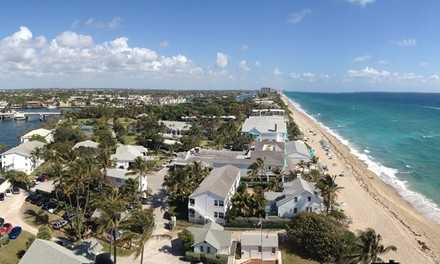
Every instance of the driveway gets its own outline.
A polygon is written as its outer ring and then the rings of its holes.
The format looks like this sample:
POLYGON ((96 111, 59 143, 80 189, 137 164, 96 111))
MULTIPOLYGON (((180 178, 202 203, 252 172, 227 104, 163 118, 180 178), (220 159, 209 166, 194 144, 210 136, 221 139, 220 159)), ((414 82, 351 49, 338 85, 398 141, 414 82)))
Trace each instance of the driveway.
POLYGON ((28 224, 22 219, 20 211, 22 207, 25 202, 25 199, 28 193, 25 191, 21 190, 20 194, 13 195, 8 197, 5 197, 5 201, 0 201, 0 217, 4 218, 5 222, 9 222, 14 226, 21 226, 23 230, 24 230, 36 235, 38 233, 38 229, 28 224))
MULTIPOLYGON (((153 193, 149 198, 149 207, 154 208, 155 218, 155 228, 153 232, 153 236, 145 245, 143 263, 160 264, 173 264, 188 263, 179 259, 182 253, 181 251, 182 246, 177 237, 177 232, 168 230, 168 224, 169 220, 164 218, 168 205, 168 201, 169 195, 162 187, 164 177, 168 171, 167 167, 163 169, 148 176, 148 186, 152 189, 153 193), (167 235, 171 236, 171 239, 160 237, 160 235, 167 235)), ((134 255, 129 257, 122 257, 117 259, 117 263, 127 264, 140 263, 140 257, 134 260, 134 255)))

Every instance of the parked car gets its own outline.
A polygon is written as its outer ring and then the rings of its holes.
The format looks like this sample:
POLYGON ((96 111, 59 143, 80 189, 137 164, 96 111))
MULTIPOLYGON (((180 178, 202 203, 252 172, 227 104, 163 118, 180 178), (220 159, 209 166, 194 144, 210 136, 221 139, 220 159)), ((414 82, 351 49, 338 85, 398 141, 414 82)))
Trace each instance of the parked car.
POLYGON ((52 227, 54 228, 52 229, 59 229, 68 224, 68 221, 64 219, 60 219, 58 220, 54 223, 52 227))
POLYGON ((41 184, 41 182, 45 182, 49 179, 48 175, 43 174, 39 176, 39 178, 38 176, 36 180, 40 182, 41 184))
POLYGON ((13 227, 9 234, 9 239, 16 239, 20 234, 22 230, 23 229, 19 226, 15 226, 14 229, 13 227))
POLYGON ((5 193, 1 192, 3 193, 0 193, 0 201, 3 201, 5 198, 5 193))
POLYGON ((4 219, 0 217, 0 228, 5 222, 5 220, 4 219))
POLYGON ((5 196, 9 196, 8 197, 12 196, 12 190, 11 189, 7 189, 5 192, 5 196))
POLYGON ((48 212, 53 213, 57 211, 60 207, 57 203, 53 202, 48 202, 44 204, 42 208, 45 210, 50 211, 48 212))
POLYGON ((12 224, 10 223, 6 223, 2 225, 0 229, 0 234, 5 234, 9 232, 12 228, 12 224))
POLYGON ((36 200, 40 198, 40 196, 39 195, 35 193, 32 193, 28 195, 25 199, 25 201, 31 202, 33 205, 36 201, 36 200))
POLYGON ((40 206, 41 206, 49 201, 50 200, 46 197, 43 196, 35 202, 35 205, 40 206))
POLYGON ((19 194, 20 192, 20 188, 17 186, 13 186, 12 189, 12 194, 19 194))

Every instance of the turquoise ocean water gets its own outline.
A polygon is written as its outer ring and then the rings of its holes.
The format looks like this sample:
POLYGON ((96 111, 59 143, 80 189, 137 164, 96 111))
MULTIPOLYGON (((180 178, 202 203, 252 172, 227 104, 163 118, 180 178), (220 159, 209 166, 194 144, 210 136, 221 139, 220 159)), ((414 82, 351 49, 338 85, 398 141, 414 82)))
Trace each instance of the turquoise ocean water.
POLYGON ((283 92, 301 110, 318 122, 350 148, 353 154, 367 164, 369 169, 379 176, 383 181, 393 186, 404 199, 410 202, 417 211, 440 224, 440 94, 399 93, 309 93, 283 92))

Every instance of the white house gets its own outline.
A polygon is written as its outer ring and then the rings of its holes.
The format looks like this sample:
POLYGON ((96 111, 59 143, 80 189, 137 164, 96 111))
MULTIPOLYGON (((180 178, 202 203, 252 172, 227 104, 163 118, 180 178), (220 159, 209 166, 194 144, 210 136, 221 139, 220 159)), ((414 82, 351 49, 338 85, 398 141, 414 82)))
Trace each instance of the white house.
POLYGON ((91 260, 76 252, 68 249, 52 241, 45 240, 36 238, 29 248, 25 253, 18 263, 21 264, 53 264, 57 263, 70 264, 74 264, 91 263, 91 260))
POLYGON ((305 143, 302 141, 296 140, 298 141, 290 141, 285 143, 285 156, 289 158, 296 164, 301 160, 305 161, 306 162, 310 161, 312 158, 311 154, 305 143))
POLYGON ((278 241, 278 236, 276 233, 258 232, 242 232, 241 244, 242 258, 243 259, 263 260, 265 264, 274 263, 274 264, 278 263, 279 252, 278 241))
POLYGON ((213 169, 210 173, 202 182, 198 187, 189 197, 188 208, 189 212, 189 221, 197 223, 205 223, 210 221, 225 225, 225 215, 230 206, 230 199, 235 193, 240 181, 240 170, 231 165, 227 165, 220 168, 213 169))
POLYGON ((99 147, 99 143, 95 142, 91 140, 84 140, 86 141, 81 141, 75 144, 72 149, 77 149, 81 147, 97 149, 99 147))
POLYGON ((183 131, 189 131, 192 125, 185 122, 179 121, 170 121, 162 120, 158 122, 161 123, 165 126, 167 130, 165 134, 163 135, 166 137, 179 137, 181 136, 183 131))
POLYGON ((202 227, 204 228, 188 227, 188 231, 192 233, 194 237, 194 244, 192 245, 194 249, 194 253, 203 253, 215 255, 220 254, 225 255, 229 255, 231 250, 232 238, 232 233, 228 231, 224 231, 223 227, 218 224, 213 222, 210 222, 202 227))
POLYGON ((34 149, 39 148, 41 149, 46 144, 39 141, 28 141, 21 144, 2 153, 2 167, 6 170, 15 170, 22 171, 29 175, 31 173, 43 162, 43 160, 32 156, 32 152, 34 149))
POLYGON ((53 131, 51 130, 46 129, 42 128, 40 128, 31 131, 20 137, 21 144, 22 143, 24 143, 30 141, 31 137, 37 135, 35 136, 40 136, 46 139, 46 143, 50 143, 54 141, 53 135, 53 131))
POLYGON ((265 210, 268 215, 275 215, 279 217, 289 218, 303 211, 312 212, 321 212, 322 208, 322 203, 323 201, 320 195, 320 191, 315 187, 315 183, 305 181, 301 178, 298 178, 290 182, 284 183, 284 188, 283 192, 265 192, 266 206, 265 210))
POLYGON ((125 184, 128 179, 134 179, 139 178, 139 190, 143 191, 147 190, 147 176, 139 177, 139 175, 133 174, 135 175, 130 174, 129 168, 131 164, 133 164, 136 158, 140 157, 146 160, 150 159, 147 155, 148 149, 142 146, 130 145, 119 145, 116 150, 115 154, 111 155, 110 159, 115 162, 115 168, 111 168, 107 169, 107 178, 117 185, 119 187, 125 184))
POLYGON ((282 142, 286 141, 288 137, 287 130, 287 120, 282 116, 250 116, 243 123, 241 132, 245 135, 249 135, 253 137, 258 141, 271 141, 282 142))

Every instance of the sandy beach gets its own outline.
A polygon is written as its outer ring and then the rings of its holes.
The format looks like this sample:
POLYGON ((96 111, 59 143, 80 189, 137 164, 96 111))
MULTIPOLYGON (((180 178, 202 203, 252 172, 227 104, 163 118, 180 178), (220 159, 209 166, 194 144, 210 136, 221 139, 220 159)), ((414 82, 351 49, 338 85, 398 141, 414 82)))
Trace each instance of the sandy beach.
POLYGON ((368 169, 366 165, 351 153, 349 149, 322 127, 302 112, 298 111, 286 97, 282 96, 283 101, 289 106, 294 120, 308 139, 307 143, 315 150, 321 164, 326 165, 330 175, 339 175, 342 171, 346 172, 344 176, 337 177, 336 183, 344 188, 338 194, 338 201, 345 212, 353 220, 349 227, 352 231, 363 230, 369 227, 374 228, 382 237, 382 245, 396 245, 397 251, 380 256, 385 260, 392 259, 401 263, 440 263, 440 226, 434 222, 425 218, 421 215, 390 186, 386 184, 376 175, 368 169), (331 160, 319 142, 322 138, 327 141, 333 153, 331 160))

